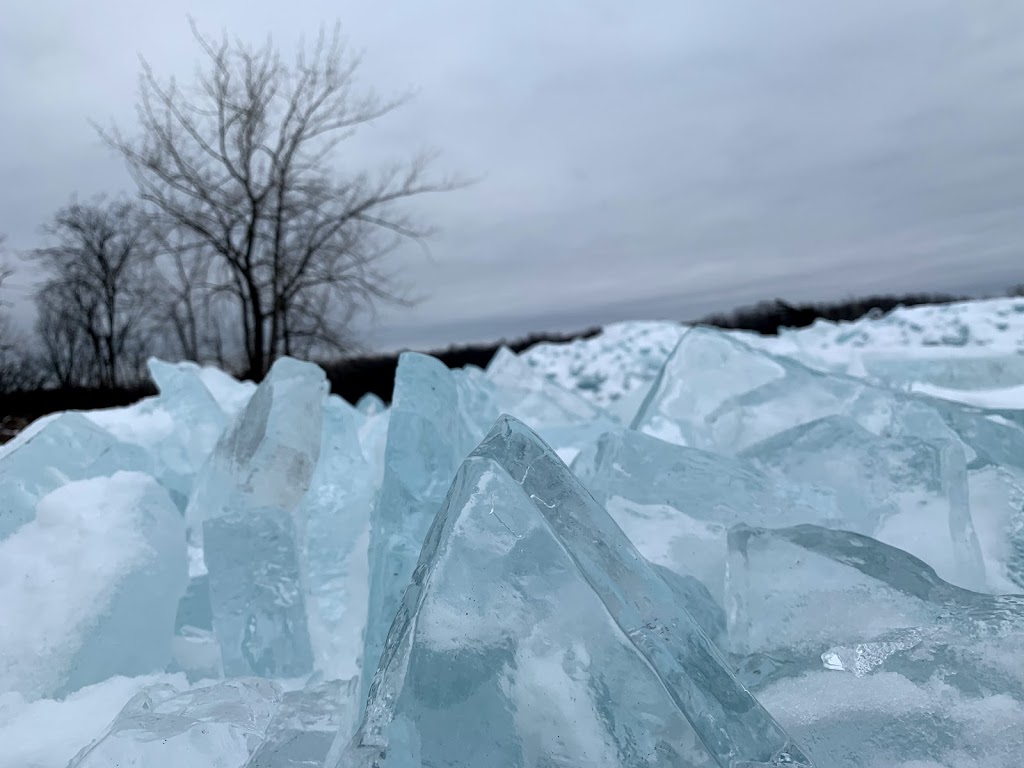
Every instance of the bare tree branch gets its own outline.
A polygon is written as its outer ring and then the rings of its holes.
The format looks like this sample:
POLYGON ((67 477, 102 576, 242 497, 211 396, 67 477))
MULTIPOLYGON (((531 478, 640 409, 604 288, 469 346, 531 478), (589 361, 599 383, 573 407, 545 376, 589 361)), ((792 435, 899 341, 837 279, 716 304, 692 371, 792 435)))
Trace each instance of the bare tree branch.
POLYGON ((181 347, 188 356, 199 355, 198 310, 204 301, 220 307, 225 300, 237 303, 248 373, 261 377, 277 356, 301 350, 345 349, 351 342, 345 330, 358 310, 378 300, 403 301, 381 263, 403 240, 421 242, 432 232, 402 210, 409 198, 463 187, 462 180, 428 177, 435 155, 424 154, 388 168, 346 175, 336 171, 337 152, 359 127, 374 122, 406 103, 405 96, 388 101, 355 85, 360 58, 349 54, 339 28, 321 30, 312 46, 302 46, 292 65, 285 64, 269 40, 260 48, 207 37, 189 20, 202 57, 194 88, 186 93, 172 81, 161 83, 143 60, 138 109, 139 135, 129 140, 115 128, 99 132, 126 159, 142 200, 163 233, 165 278, 173 283, 170 293, 179 298, 179 313, 170 318, 181 347))

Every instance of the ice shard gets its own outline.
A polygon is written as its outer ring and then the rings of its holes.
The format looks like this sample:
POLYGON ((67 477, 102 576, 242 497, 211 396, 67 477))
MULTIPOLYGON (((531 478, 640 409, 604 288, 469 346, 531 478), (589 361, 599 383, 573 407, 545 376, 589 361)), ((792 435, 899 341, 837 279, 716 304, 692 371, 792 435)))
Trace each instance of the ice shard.
POLYGON ((151 465, 149 458, 138 448, 119 441, 114 436, 79 413, 65 412, 46 420, 39 428, 32 429, 5 446, 0 454, 0 541, 34 518, 36 505, 43 496, 69 482, 110 475, 119 470, 146 471, 151 465))
POLYGON ((160 392, 159 396, 139 405, 152 414, 165 416, 171 428, 153 430, 143 441, 148 452, 156 458, 159 480, 186 500, 196 475, 212 452, 227 423, 227 417, 202 380, 200 366, 190 362, 168 363, 152 357, 147 363, 150 375, 160 392))
POLYGON ((346 680, 335 680, 312 685, 302 689, 284 693, 276 712, 267 729, 266 737, 245 765, 245 768, 321 768, 338 733, 351 733, 359 710, 357 699, 359 687, 357 678, 346 680))
POLYGON ((312 672, 313 664, 301 576, 301 547, 294 517, 295 510, 309 489, 320 454, 326 382, 321 368, 284 357, 277 361, 211 455, 188 508, 190 522, 201 525, 204 559, 208 573, 214 632, 221 647, 224 671, 228 676, 298 676, 312 672))
POLYGON ((139 693, 128 702, 104 735, 79 753, 67 768, 227 768, 242 768, 265 738, 268 727, 280 704, 282 690, 272 681, 252 678, 226 681, 210 687, 181 691, 168 684, 154 686, 139 693))
POLYGON ((783 381, 790 376, 791 362, 773 358, 748 346, 734 337, 711 328, 693 327, 683 335, 665 363, 633 420, 632 428, 671 443, 701 448, 715 448, 720 438, 714 434, 710 421, 719 408, 735 398, 764 386, 783 381))
MULTIPOLYGON (((984 562, 969 510, 966 460, 961 445, 951 442, 935 443, 910 435, 876 436, 848 417, 830 416, 792 428, 747 449, 739 454, 761 468, 796 481, 823 486, 835 492, 845 524, 837 526, 864 533, 916 555, 935 569, 943 579, 967 588, 984 589, 986 583, 984 562)), ((806 517, 801 522, 818 522, 806 517)))
POLYGON ((927 564, 901 550, 857 534, 805 525, 776 530, 737 528, 730 533, 730 635, 735 650, 748 660, 772 660, 777 667, 761 680, 758 696, 822 764, 863 768, 887 765, 947 765, 974 764, 1009 768, 1018 760, 1024 734, 1009 724, 1024 716, 1024 678, 1016 661, 1024 652, 1024 596, 978 594, 944 582, 927 564))
POLYGON ((358 432, 361 415, 341 399, 332 395, 325 405, 320 457, 308 492, 295 512, 299 532, 301 571, 311 641, 317 669, 330 680, 346 679, 359 674, 367 611, 366 580, 371 509, 376 491, 373 476, 364 456, 358 432))
POLYGON ((281 358, 276 362, 250 399, 221 436, 198 476, 188 506, 186 515, 192 534, 201 536, 203 521, 249 505, 294 510, 308 489, 318 458, 327 384, 323 371, 318 366, 289 358, 281 358))
POLYGON ((485 382, 448 369, 440 360, 416 353, 403 353, 399 358, 384 457, 382 482, 371 528, 369 554, 369 591, 364 653, 364 694, 369 683, 370 672, 377 666, 387 632, 416 563, 426 533, 462 460, 475 447, 497 415, 492 388, 485 382))
POLYGON ((109 477, 72 482, 45 496, 39 503, 35 517, 0 544, 0 690, 19 693, 27 698, 58 697, 116 675, 132 676, 164 670, 171 658, 171 640, 178 601, 186 588, 187 570, 183 521, 165 490, 146 474, 121 472, 109 477))
POLYGON ((842 526, 845 522, 834 494, 827 490, 796 484, 760 471, 746 461, 669 443, 632 430, 616 429, 585 448, 572 464, 573 471, 596 500, 603 505, 645 558, 680 575, 697 577, 718 601, 722 601, 727 557, 727 530, 737 523, 768 526, 785 526, 813 520, 827 525, 842 526))
POLYGON ((461 766, 744 766, 811 765, 778 724, 736 680, 722 656, 679 602, 677 592, 656 573, 549 447, 521 423, 504 415, 462 466, 427 535, 418 564, 390 632, 359 729, 343 749, 333 750, 327 766, 434 766, 442 768, 461 766))

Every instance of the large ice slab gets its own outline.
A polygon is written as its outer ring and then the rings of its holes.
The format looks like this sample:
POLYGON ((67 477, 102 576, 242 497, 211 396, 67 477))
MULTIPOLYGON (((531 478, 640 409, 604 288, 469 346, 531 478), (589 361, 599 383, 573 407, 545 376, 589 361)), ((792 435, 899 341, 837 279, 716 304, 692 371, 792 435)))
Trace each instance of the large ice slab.
POLYGON ((704 766, 810 765, 778 724, 734 678, 723 658, 678 600, 679 594, 655 573, 603 509, 589 495, 551 449, 521 423, 504 415, 462 466, 429 531, 417 567, 394 622, 367 703, 364 721, 346 748, 334 750, 327 766, 609 766, 665 765, 704 766))
POLYGON ((79 413, 65 412, 48 419, 38 428, 15 440, 0 453, 0 541, 34 518, 36 505, 43 496, 69 482, 110 475, 119 470, 147 471, 151 465, 149 458, 137 448, 120 441, 111 434, 79 413))
POLYGON ((315 365, 288 358, 280 358, 243 408, 223 433, 196 479, 186 513, 191 535, 201 535, 203 521, 249 505, 294 510, 308 490, 318 460, 323 417, 323 406, 328 386, 323 370, 315 365))
POLYGON ((138 473, 119 472, 108 478, 97 478, 69 483, 41 499, 34 518, 0 544, 0 690, 18 692, 30 699, 65 694, 115 675, 137 675, 163 670, 170 660, 170 644, 178 601, 185 589, 187 574, 184 528, 180 514, 165 491, 151 477, 138 473))
POLYGON ((310 636, 317 670, 333 681, 350 678, 359 674, 367 612, 367 580, 370 516, 377 488, 359 439, 360 414, 340 398, 331 396, 326 403, 319 461, 308 492, 296 510, 301 558, 301 568, 310 636))
POLYGON ((186 499, 195 477, 213 450, 227 423, 227 416, 203 382, 201 368, 193 362, 168 363, 151 357, 147 364, 150 375, 159 390, 159 396, 151 401, 154 410, 159 409, 168 415, 174 427, 167 433, 157 432, 146 446, 167 478, 160 477, 164 484, 182 493, 186 499))
POLYGON ((182 691, 169 684, 158 685, 140 692, 129 701, 103 736, 80 752, 72 761, 68 768, 242 768, 264 738, 281 699, 281 688, 272 681, 252 678, 227 681, 209 687, 182 691))
POLYGON ((572 464, 573 471, 599 503, 607 510, 641 553, 649 560, 680 574, 699 578, 717 600, 722 601, 727 555, 727 530, 737 523, 767 526, 785 526, 813 520, 828 525, 844 525, 836 497, 828 491, 798 485, 760 471, 746 461, 676 445, 632 430, 616 429, 585 448, 572 464))
POLYGON ((789 721, 814 758, 824 765, 857 766, 909 765, 911 760, 942 761, 928 764, 957 765, 968 756, 986 766, 1011 766, 1024 740, 1019 729, 1006 729, 1024 713, 1024 675, 1017 661, 1024 650, 1024 595, 995 596, 968 591, 944 582, 925 563, 899 549, 857 534, 806 525, 776 530, 738 528, 730 533, 730 637, 737 652, 746 656, 748 670, 756 660, 772 662, 758 695, 785 721, 789 721))
POLYGON ((188 508, 190 523, 201 526, 204 561, 209 574, 209 587, 214 631, 221 648, 224 671, 229 676, 254 675, 292 677, 312 672, 313 662, 301 576, 302 546, 293 514, 310 487, 320 454, 326 381, 321 368, 284 357, 276 363, 218 444, 199 481, 188 508))
MULTIPOLYGON (((370 535, 368 609, 363 668, 371 672, 377 666, 387 632, 416 563, 426 533, 463 458, 475 447, 497 415, 492 386, 481 377, 448 370, 440 360, 416 353, 403 353, 399 359, 384 456, 383 477, 370 535)), ((364 678, 364 694, 369 682, 369 673, 364 678)))
MULTIPOLYGON (((931 565, 943 579, 967 588, 984 589, 986 584, 985 567, 969 509, 968 477, 963 446, 957 441, 931 442, 911 435, 876 436, 848 417, 830 416, 792 428, 746 449, 740 455, 761 468, 793 480, 822 486, 835 491, 846 525, 837 526, 868 534, 913 554, 931 565)), ((809 516, 801 522, 816 522, 809 516)))

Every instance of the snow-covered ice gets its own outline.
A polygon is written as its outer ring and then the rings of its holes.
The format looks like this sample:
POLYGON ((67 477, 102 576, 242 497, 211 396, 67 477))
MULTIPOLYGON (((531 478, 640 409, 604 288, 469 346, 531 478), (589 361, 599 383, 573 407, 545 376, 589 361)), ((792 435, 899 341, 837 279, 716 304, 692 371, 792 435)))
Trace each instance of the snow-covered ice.
POLYGON ((0 768, 159 766, 386 768, 721 766, 1020 768, 1024 738, 1024 298, 908 308, 850 323, 820 323, 773 337, 656 322, 614 324, 587 340, 500 352, 486 369, 451 370, 426 355, 402 355, 391 407, 369 394, 354 407, 327 393, 324 374, 314 365, 284 358, 260 386, 190 363, 149 362, 160 394, 129 407, 46 416, 0 449, 0 768))

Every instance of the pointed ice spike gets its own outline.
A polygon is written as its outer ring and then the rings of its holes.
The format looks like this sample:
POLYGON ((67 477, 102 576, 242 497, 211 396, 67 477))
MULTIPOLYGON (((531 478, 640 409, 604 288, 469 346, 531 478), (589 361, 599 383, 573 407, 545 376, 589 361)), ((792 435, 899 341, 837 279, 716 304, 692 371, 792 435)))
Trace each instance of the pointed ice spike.
POLYGON ((282 357, 276 362, 246 405, 224 432, 196 479, 186 513, 192 536, 200 535, 204 520, 250 505, 256 507, 277 507, 290 512, 295 508, 308 489, 319 455, 324 403, 328 386, 323 370, 316 365, 282 357))
POLYGON ((488 381, 471 380, 459 371, 450 371, 440 360, 418 353, 403 353, 399 359, 385 452, 382 482, 371 528, 369 550, 369 592, 364 654, 363 694, 376 667, 390 625, 413 570, 426 533, 461 461, 474 448, 496 416, 488 381))
POLYGON ((308 492, 295 512, 300 550, 301 571, 311 640, 317 669, 330 680, 350 678, 358 674, 367 614, 366 578, 370 515, 376 489, 359 440, 358 426, 363 416, 335 395, 326 402, 320 458, 308 492))
POLYGON ((467 768, 480 765, 573 767, 580 766, 807 766, 811 763, 778 724, 736 680, 723 657, 678 602, 676 593, 649 565, 549 447, 521 423, 504 415, 462 466, 426 538, 417 567, 394 622, 367 703, 364 722, 346 747, 336 742, 326 766, 467 768))
POLYGON ((301 555, 293 513, 309 488, 320 454, 326 381, 320 367, 287 358, 279 359, 221 440, 205 466, 188 508, 193 534, 202 533, 214 627, 227 675, 298 676, 311 672, 313 664, 300 571, 301 555))

